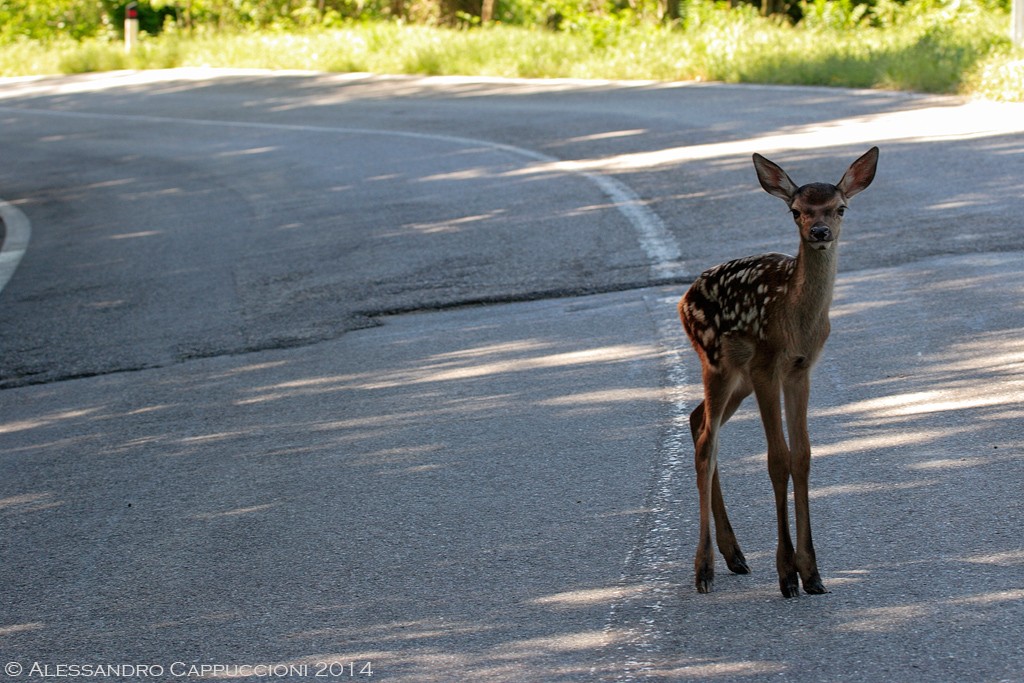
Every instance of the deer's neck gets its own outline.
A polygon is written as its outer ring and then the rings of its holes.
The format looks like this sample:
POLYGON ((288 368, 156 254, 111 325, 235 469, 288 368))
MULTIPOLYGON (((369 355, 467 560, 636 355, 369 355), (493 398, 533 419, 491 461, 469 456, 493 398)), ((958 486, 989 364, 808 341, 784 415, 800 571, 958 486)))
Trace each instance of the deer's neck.
POLYGON ((828 250, 816 250, 801 243, 789 291, 791 310, 798 312, 802 322, 809 324, 826 317, 832 300, 837 267, 837 244, 833 244, 828 250))

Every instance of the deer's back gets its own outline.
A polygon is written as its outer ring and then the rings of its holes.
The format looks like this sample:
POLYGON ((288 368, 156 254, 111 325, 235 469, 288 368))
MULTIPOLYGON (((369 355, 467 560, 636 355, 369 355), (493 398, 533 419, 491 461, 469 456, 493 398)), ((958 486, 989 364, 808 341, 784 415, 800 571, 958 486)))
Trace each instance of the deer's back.
POLYGON ((784 300, 796 265, 795 258, 784 254, 773 253, 742 258, 724 263, 707 270, 698 277, 680 301, 679 312, 685 330, 695 348, 713 365, 718 365, 721 360, 724 336, 729 334, 746 336, 760 342, 767 341, 769 321, 776 306, 784 300))

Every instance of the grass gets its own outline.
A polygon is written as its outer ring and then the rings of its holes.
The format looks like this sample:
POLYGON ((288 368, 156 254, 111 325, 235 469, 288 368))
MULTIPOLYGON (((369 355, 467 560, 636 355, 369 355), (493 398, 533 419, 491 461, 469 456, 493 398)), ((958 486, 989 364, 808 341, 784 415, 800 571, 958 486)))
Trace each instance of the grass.
POLYGON ((167 35, 142 41, 138 51, 126 56, 119 42, 62 42, 46 45, 22 41, 0 47, 0 75, 21 75, 196 66, 419 74, 662 80, 696 80, 860 87, 966 94, 1001 100, 1024 101, 1024 49, 1012 45, 1006 36, 1010 19, 1003 12, 961 2, 952 10, 935 10, 881 29, 862 23, 851 29, 812 23, 795 26, 758 16, 754 11, 727 10, 713 5, 697 5, 683 29, 595 20, 576 31, 562 32, 499 25, 463 30, 384 22, 356 24, 339 29, 293 33, 271 32, 187 36, 167 35))

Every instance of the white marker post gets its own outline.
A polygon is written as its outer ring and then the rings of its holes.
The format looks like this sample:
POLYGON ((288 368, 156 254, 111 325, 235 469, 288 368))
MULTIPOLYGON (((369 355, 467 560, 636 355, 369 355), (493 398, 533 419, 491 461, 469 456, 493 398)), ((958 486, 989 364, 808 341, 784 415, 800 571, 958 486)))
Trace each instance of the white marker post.
POLYGON ((124 30, 125 52, 130 53, 134 50, 138 42, 139 25, 137 3, 132 1, 125 8, 124 30))
POLYGON ((1024 0, 1013 0, 1012 7, 1012 22, 1011 35, 1014 43, 1018 45, 1024 45, 1024 0))

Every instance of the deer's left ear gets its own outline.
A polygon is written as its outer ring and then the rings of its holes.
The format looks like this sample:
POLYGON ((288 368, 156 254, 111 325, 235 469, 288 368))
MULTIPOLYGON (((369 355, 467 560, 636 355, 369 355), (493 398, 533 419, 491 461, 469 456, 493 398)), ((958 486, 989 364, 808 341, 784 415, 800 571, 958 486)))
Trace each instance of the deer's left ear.
POLYGON ((879 150, 877 146, 871 149, 855 161, 851 165, 837 185, 838 189, 848 198, 853 196, 867 188, 873 180, 876 172, 879 150))

